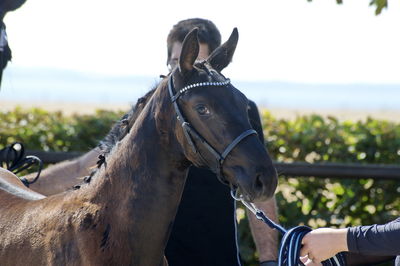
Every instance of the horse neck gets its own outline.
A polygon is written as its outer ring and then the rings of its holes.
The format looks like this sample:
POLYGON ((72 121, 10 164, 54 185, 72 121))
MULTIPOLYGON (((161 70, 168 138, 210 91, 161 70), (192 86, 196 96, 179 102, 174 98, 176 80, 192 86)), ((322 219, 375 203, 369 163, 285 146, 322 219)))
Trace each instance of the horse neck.
POLYGON ((150 101, 140 115, 129 133, 114 149, 94 179, 93 201, 100 205, 105 206, 108 211, 106 218, 116 224, 115 229, 121 229, 117 238, 126 240, 134 254, 140 254, 136 261, 140 258, 141 262, 136 265, 153 265, 153 261, 142 262, 146 260, 152 260, 163 254, 182 194, 186 177, 188 166, 187 162, 180 150, 173 132, 175 118, 166 88, 160 88, 155 93, 150 101))

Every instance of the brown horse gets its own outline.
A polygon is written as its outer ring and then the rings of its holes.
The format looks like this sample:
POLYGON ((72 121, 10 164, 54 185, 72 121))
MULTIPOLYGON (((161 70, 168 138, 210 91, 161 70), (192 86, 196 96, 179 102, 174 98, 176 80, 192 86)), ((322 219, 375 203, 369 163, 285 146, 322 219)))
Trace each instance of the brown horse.
POLYGON ((263 200, 272 196, 277 184, 276 172, 263 145, 253 133, 247 115, 247 98, 231 85, 219 72, 231 62, 238 38, 236 29, 227 42, 216 50, 206 61, 195 64, 199 49, 196 28, 185 38, 178 67, 162 81, 141 112, 127 135, 117 143, 88 184, 84 185, 79 189, 44 198, 36 193, 24 190, 8 178, 0 178, 0 265, 132 265, 155 266, 164 264, 163 253, 182 193, 188 169, 191 164, 207 167, 219 172, 222 180, 239 189, 250 200, 263 200))

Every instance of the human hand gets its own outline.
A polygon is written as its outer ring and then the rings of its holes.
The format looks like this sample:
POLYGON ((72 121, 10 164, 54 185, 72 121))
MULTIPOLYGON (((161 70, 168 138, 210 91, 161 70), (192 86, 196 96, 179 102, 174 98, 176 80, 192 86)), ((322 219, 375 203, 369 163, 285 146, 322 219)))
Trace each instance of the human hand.
MULTIPOLYGON (((319 263, 330 258, 343 251, 348 251, 347 242, 347 229, 339 229, 321 228, 312 231, 305 235, 302 241, 303 246, 300 252, 300 257, 307 257, 314 263, 319 263)), ((306 264, 309 265, 317 265, 315 264, 306 264)))
POLYGON ((306 257, 300 257, 300 260, 304 265, 309 266, 322 266, 322 263, 318 262, 319 263, 315 262, 314 262, 307 257, 309 256, 304 256, 306 257))

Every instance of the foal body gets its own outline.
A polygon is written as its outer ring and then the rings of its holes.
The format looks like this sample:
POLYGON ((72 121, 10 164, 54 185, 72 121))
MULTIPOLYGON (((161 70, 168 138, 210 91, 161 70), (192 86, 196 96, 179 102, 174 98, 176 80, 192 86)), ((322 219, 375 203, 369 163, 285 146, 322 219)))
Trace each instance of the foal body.
POLYGON ((151 114, 155 107, 150 103, 140 116, 129 134, 117 146, 104 165, 93 178, 90 184, 82 186, 79 190, 66 192, 36 201, 32 201, 15 196, 0 190, 0 257, 1 265, 161 265, 163 261, 163 253, 182 193, 187 171, 182 154, 176 154, 173 150, 159 149, 170 139, 159 136, 164 129, 156 125, 157 120, 151 114), (111 156, 115 152, 120 156, 111 156))

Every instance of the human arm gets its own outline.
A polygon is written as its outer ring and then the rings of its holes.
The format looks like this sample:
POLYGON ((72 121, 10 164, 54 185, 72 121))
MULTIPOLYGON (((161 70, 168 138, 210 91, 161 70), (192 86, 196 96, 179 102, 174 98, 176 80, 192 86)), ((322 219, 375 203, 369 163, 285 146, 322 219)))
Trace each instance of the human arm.
MULTIPOLYGON (((273 261, 277 261, 278 245, 278 236, 277 231, 272 229, 265 224, 261 221, 256 218, 251 212, 247 212, 247 216, 249 217, 249 221, 250 227, 252 234, 257 250, 259 254, 259 262, 273 261)), ((248 112, 251 125, 257 132, 261 142, 264 143, 264 139, 261 121, 259 113, 257 107, 253 101, 249 101, 249 108, 248 112)), ((274 197, 269 200, 262 202, 257 202, 256 204, 259 209, 265 212, 266 215, 275 222, 277 222, 277 210, 275 198, 274 197)))
POLYGON ((332 257, 338 253, 345 251, 350 251, 347 256, 347 261, 356 260, 356 256, 352 259, 352 253, 378 256, 383 258, 383 256, 394 256, 400 254, 400 217, 392 222, 382 225, 361 226, 342 229, 336 229, 322 228, 314 230, 306 235, 305 236, 302 241, 303 246, 300 253, 301 257, 308 255, 309 258, 318 263, 332 257))
POLYGON ((384 262, 393 261, 395 258, 395 256, 374 256, 362 254, 347 252, 345 253, 346 263, 347 266, 368 265, 377 265, 384 262))
MULTIPOLYGON (((278 247, 277 249, 278 237, 277 231, 272 229, 263 222, 257 219, 254 214, 248 211, 247 214, 249 218, 250 227, 252 234, 257 250, 259 254, 259 261, 262 262, 273 261, 277 261, 278 247)), ((263 211, 269 218, 275 222, 277 222, 277 210, 276 205, 275 198, 269 199, 271 200, 256 203, 257 208, 263 211)))
POLYGON ((319 263, 334 256, 339 253, 344 251, 348 251, 347 240, 347 236, 348 228, 340 229, 322 228, 314 230, 304 236, 302 240, 303 247, 301 249, 300 254, 301 258, 306 256, 315 263, 319 263))
POLYGON ((393 221, 386 224, 380 225, 360 226, 349 228, 348 235, 348 243, 349 251, 356 253, 374 255, 381 256, 400 255, 400 218, 398 218, 393 221))

